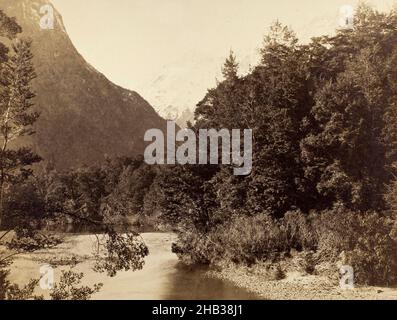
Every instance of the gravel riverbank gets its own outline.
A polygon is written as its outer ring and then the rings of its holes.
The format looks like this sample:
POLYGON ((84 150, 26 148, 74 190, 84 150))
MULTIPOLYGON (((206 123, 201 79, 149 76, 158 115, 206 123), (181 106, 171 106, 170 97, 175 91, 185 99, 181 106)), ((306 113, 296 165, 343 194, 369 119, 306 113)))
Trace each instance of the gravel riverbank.
POLYGON ((397 300, 397 288, 362 287, 348 290, 342 290, 335 281, 330 280, 326 277, 319 276, 305 275, 295 272, 287 273, 286 278, 281 280, 268 280, 256 272, 253 272, 251 268, 241 267, 229 267, 219 271, 210 271, 208 275, 220 279, 230 281, 239 287, 243 288, 252 292, 267 300, 397 300))

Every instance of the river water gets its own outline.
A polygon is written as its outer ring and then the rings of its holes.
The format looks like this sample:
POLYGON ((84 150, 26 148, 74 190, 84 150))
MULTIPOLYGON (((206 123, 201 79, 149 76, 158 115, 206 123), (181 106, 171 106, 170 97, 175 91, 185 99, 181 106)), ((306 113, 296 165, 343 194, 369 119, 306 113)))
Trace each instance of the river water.
POLYGON ((225 300, 241 299, 243 300, 256 299, 258 297, 230 283, 217 279, 207 277, 205 270, 201 267, 197 267, 186 266, 180 263, 176 255, 171 252, 171 244, 175 239, 175 235, 167 233, 144 233, 142 235, 150 250, 150 254, 146 259, 146 263, 143 270, 132 272, 121 272, 115 278, 107 279, 101 292, 96 295, 94 299, 139 299, 182 300, 187 299, 192 300, 207 299, 212 300, 216 299, 225 300))
MULTIPOLYGON (((63 243, 54 249, 44 250, 30 254, 18 256, 10 267, 10 281, 24 286, 30 279, 41 278, 40 267, 60 258, 66 258, 72 255, 82 258, 82 262, 75 267, 74 271, 84 273, 83 284, 92 286, 96 283, 103 283, 103 287, 99 293, 95 294, 92 298, 98 300, 208 300, 239 300, 257 299, 258 297, 228 282, 206 276, 206 270, 198 266, 187 266, 179 262, 177 256, 171 252, 172 243, 176 240, 176 235, 172 233, 156 233, 152 232, 141 234, 150 252, 149 256, 145 258, 145 265, 143 269, 138 271, 125 271, 117 273, 112 279, 105 274, 97 273, 92 270, 94 262, 91 258, 96 237, 88 234, 68 235, 63 243)), ((60 267, 54 269, 55 282, 59 280, 62 268, 68 271, 69 267, 60 267)), ((38 288, 38 294, 43 294, 45 298, 49 298, 49 291, 38 288)))

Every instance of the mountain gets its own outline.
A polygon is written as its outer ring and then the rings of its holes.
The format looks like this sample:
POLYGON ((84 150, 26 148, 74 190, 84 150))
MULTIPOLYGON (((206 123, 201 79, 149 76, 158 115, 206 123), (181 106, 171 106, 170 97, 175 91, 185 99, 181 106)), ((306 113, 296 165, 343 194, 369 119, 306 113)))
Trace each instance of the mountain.
MULTIPOLYGON (((145 145, 143 137, 146 130, 153 128, 165 129, 166 125, 165 120, 160 117, 147 101, 142 98, 138 93, 120 87, 114 84, 85 61, 75 48, 66 31, 60 14, 54 9, 55 19, 54 30, 43 30, 39 23, 41 18, 40 9, 43 5, 49 4, 48 0, 0 0, 0 9, 10 16, 15 17, 23 29, 22 36, 31 38, 33 42, 34 65, 38 76, 34 83, 34 88, 37 95, 35 103, 40 116, 35 126, 36 134, 31 138, 31 142, 36 152, 59 169, 64 169, 89 164, 99 163, 104 160, 106 156, 117 156, 134 155, 142 153, 145 145)), ((98 21, 99 24, 107 21, 98 21)))
MULTIPOLYGON (((148 76, 138 84, 139 90, 155 108, 159 114, 165 118, 176 119, 179 125, 184 126, 187 120, 192 120, 196 104, 204 97, 208 89, 216 86, 216 79, 222 80, 221 68, 228 54, 229 48, 225 46, 223 54, 216 50, 207 51, 205 47, 200 49, 187 43, 187 48, 171 61, 148 76)), ((284 19, 276 15, 272 16, 270 20, 266 12, 257 15, 255 19, 261 18, 260 27, 251 30, 247 37, 252 36, 252 46, 242 45, 238 33, 230 44, 235 50, 240 66, 240 74, 243 75, 249 72, 250 67, 258 65, 259 58, 259 49, 261 45, 261 34, 265 35, 269 30, 270 25, 277 19, 289 26, 294 30, 302 43, 308 43, 312 37, 327 35, 334 35, 341 19, 340 12, 342 7, 337 3, 329 3, 326 10, 315 10, 309 14, 294 4, 291 0, 291 11, 296 10, 295 14, 288 19, 284 19), (295 18, 301 16, 303 18, 295 18)), ((255 2, 244 4, 245 9, 239 12, 243 15, 250 11, 250 7, 255 6, 255 2)), ((286 5, 282 3, 267 4, 263 1, 263 6, 272 7, 276 13, 276 8, 286 5)), ((381 7, 381 0, 376 0, 376 4, 384 9, 391 0, 384 0, 381 7)), ((227 20, 228 16, 221 11, 219 18, 227 20)), ((244 23, 241 27, 244 33, 244 23)))
MULTIPOLYGON (((139 85, 140 91, 150 102, 161 116, 166 119, 175 120, 179 126, 184 127, 188 121, 193 121, 195 107, 205 96, 209 89, 216 87, 217 81, 221 81, 223 78, 221 70, 227 55, 223 56, 213 56, 207 53, 201 52, 189 52, 179 57, 172 63, 165 66, 148 80, 144 81, 139 85)), ((253 54, 245 56, 242 60, 239 56, 239 69, 241 74, 247 74, 252 64, 255 65, 258 60, 258 56, 253 54)))

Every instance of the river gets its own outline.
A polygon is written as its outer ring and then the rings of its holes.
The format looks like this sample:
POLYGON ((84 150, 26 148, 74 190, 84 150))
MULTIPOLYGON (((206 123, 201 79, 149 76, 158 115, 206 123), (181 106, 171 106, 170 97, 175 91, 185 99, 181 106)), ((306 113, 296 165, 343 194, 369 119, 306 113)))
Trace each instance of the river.
MULTIPOLYGON (((171 233, 143 233, 142 237, 149 248, 150 254, 145 260, 145 265, 143 269, 138 271, 119 272, 115 277, 110 278, 103 274, 99 274, 92 271, 92 261, 88 260, 81 263, 74 270, 85 273, 84 284, 104 283, 101 291, 92 297, 97 300, 149 300, 153 299, 166 300, 212 300, 216 299, 225 300, 243 299, 242 300, 256 299, 257 296, 237 287, 230 283, 217 279, 207 277, 206 272, 202 267, 194 266, 186 266, 180 263, 176 255, 171 252, 171 246, 176 236, 171 233)), ((55 257, 67 256, 71 253, 81 257, 86 257, 90 254, 95 238, 89 235, 69 236, 67 241, 56 249, 18 257, 11 267, 11 280, 21 284, 26 283, 29 278, 36 278, 40 276, 39 271, 40 266, 55 257)), ((48 292, 43 291, 44 296, 48 296, 48 292)), ((60 269, 55 269, 58 275, 60 269)))

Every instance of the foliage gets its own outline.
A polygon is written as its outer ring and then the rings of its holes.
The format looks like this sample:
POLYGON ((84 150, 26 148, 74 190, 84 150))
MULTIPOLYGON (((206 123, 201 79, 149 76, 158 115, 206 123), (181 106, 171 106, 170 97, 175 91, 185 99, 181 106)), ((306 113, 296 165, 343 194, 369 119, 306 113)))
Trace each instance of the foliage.
POLYGON ((148 249, 141 238, 135 233, 120 235, 115 232, 110 232, 105 238, 104 244, 98 241, 98 250, 96 256, 97 262, 94 269, 99 272, 106 272, 111 277, 115 276, 117 271, 122 270, 126 271, 130 270, 134 271, 143 269, 144 263, 144 259, 149 253, 148 249), (101 256, 101 248, 105 249, 103 254, 101 256))
POLYGON ((394 253, 397 239, 395 182, 397 154, 396 74, 395 69, 397 46, 397 12, 381 13, 361 4, 356 11, 354 29, 337 31, 336 35, 314 38, 309 44, 301 45, 292 31, 278 22, 273 25, 263 44, 260 64, 243 76, 239 75, 237 60, 232 52, 227 59, 223 69, 225 78, 196 105, 194 131, 204 128, 251 128, 254 134, 253 172, 247 177, 234 177, 228 166, 187 166, 164 170, 156 177, 157 209, 161 211, 163 219, 177 228, 179 237, 173 249, 182 258, 190 261, 211 264, 226 262, 249 264, 264 260, 276 262, 296 250, 304 255, 304 269, 309 273, 315 272, 316 266, 324 262, 351 264, 355 269, 357 282, 371 284, 396 282, 397 267, 394 253))
POLYGON ((0 300, 42 300, 43 298, 42 296, 38 296, 34 294, 34 292, 38 284, 39 280, 31 280, 28 284, 21 288, 15 284, 11 284, 9 280, 7 280, 8 274, 9 276, 9 271, 4 269, 0 269, 0 300))
POLYGON ((33 104, 32 99, 36 96, 31 88, 31 82, 36 76, 32 62, 31 43, 26 40, 19 40, 12 44, 12 55, 9 55, 1 64, 2 80, 0 84, 0 139, 1 143, 0 154, 0 224, 4 215, 3 210, 4 195, 8 187, 13 183, 24 180, 32 174, 31 166, 41 160, 40 157, 35 154, 27 147, 12 148, 11 145, 16 140, 33 134, 32 126, 38 118, 38 114, 32 111, 33 104))
POLYGON ((392 238, 393 221, 388 217, 375 212, 358 213, 350 211, 340 206, 337 206, 333 209, 322 213, 314 223, 313 227, 317 234, 318 238, 318 250, 317 254, 320 260, 336 261, 341 259, 343 264, 351 265, 354 269, 356 283, 375 285, 395 283, 397 275, 397 257, 395 253, 397 249, 397 244, 396 240, 392 238))
MULTIPOLYGON (((0 245, 6 248, 4 255, 0 256, 0 299, 34 299, 33 292, 37 282, 32 280, 26 287, 20 288, 7 280, 8 273, 5 269, 15 255, 25 252, 34 252, 41 249, 55 247, 63 240, 53 234, 46 228, 61 223, 79 225, 94 226, 95 231, 107 237, 105 243, 101 243, 98 237, 98 248, 102 249, 97 255, 97 269, 113 276, 120 270, 134 270, 142 268, 148 249, 138 234, 132 233, 123 236, 116 233, 118 218, 143 212, 144 195, 155 177, 146 173, 142 158, 132 159, 124 158, 109 160, 101 166, 84 167, 64 172, 37 169, 34 176, 32 166, 42 159, 28 147, 29 136, 34 134, 33 127, 39 116, 34 110, 34 102, 35 94, 32 89, 32 81, 36 78, 30 40, 15 38, 22 30, 13 17, 9 18, 0 10, 0 36, 9 38, 11 43, 10 47, 0 41, 0 209, 0 230, 6 230, 0 237, 0 245), (116 205, 120 192, 123 197, 132 196, 132 213, 128 202, 124 207, 116 205)), ((52 294, 55 299, 86 299, 99 290, 101 286, 95 285, 93 290, 87 287, 75 288, 80 282, 82 275, 70 272, 63 274, 61 281, 52 294)))
MULTIPOLYGON (((78 168, 64 173, 51 169, 31 179, 29 166, 39 159, 29 149, 3 150, 0 163, 5 190, 2 201, 4 205, 3 225, 16 231, 18 241, 9 243, 10 249, 32 251, 42 247, 55 245, 57 240, 40 231, 49 223, 72 223, 78 225, 94 225, 98 234, 97 261, 96 270, 114 276, 118 270, 137 270, 142 268, 148 250, 139 236, 126 230, 124 236, 117 232, 117 223, 130 216, 158 217, 178 232, 178 240, 173 246, 173 251, 186 261, 216 265, 224 263, 253 264, 260 262, 276 262, 276 278, 282 279, 286 274, 279 262, 296 250, 304 256, 303 267, 307 273, 314 273, 321 263, 342 263, 354 266, 357 282, 365 284, 395 283, 397 275, 396 173, 397 153, 397 75, 395 66, 397 59, 397 11, 382 14, 362 4, 356 12, 354 29, 340 30, 335 35, 315 38, 308 44, 301 45, 293 31, 277 22, 271 28, 260 51, 262 61, 245 75, 239 74, 237 58, 232 51, 222 69, 224 77, 197 105, 194 124, 190 128, 197 133, 201 129, 252 129, 254 142, 252 174, 245 177, 233 176, 231 166, 216 165, 200 166, 196 165, 153 167, 146 165, 141 157, 107 160, 104 165, 78 168)), ((37 115, 30 113, 32 94, 28 84, 34 77, 29 42, 18 42, 10 54, 0 47, 1 72, 9 79, 3 83, 0 98, 3 126, 0 131, 5 139, 31 133, 30 128, 37 115), (13 121, 7 120, 8 104, 17 116, 13 121), (24 79, 17 84, 11 80, 17 78, 24 79)), ((65 274, 56 294, 60 298, 87 298, 99 288, 75 290, 70 287, 80 283, 80 274, 65 274)), ((0 13, 0 21, 12 26, 13 21, 5 19, 0 13)), ((15 26, 7 34, 12 37, 19 31, 15 26)))
POLYGON ((63 271, 60 279, 58 283, 54 284, 54 287, 51 291, 50 295, 52 300, 89 300, 93 294, 99 292, 103 285, 101 284, 96 284, 91 288, 87 286, 80 286, 83 277, 83 273, 78 273, 71 271, 63 271))

